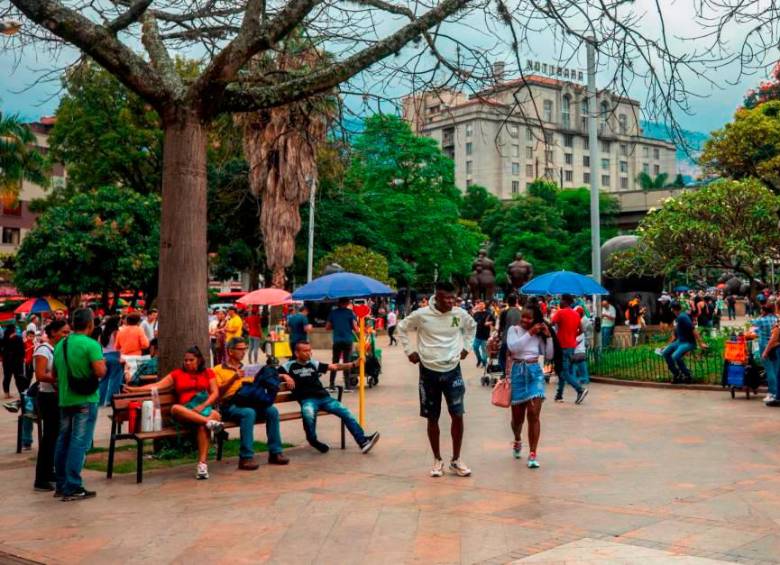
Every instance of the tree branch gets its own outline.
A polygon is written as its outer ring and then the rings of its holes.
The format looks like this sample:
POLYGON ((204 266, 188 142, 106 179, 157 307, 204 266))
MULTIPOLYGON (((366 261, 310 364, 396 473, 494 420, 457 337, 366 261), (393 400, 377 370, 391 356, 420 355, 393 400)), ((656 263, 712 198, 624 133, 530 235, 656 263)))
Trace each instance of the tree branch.
POLYGON ((156 71, 145 61, 130 49, 117 40, 113 32, 106 28, 95 24, 75 10, 66 7, 56 0, 11 0, 14 5, 28 18, 62 39, 78 48, 115 76, 126 86, 147 101, 159 107, 170 100, 172 93, 166 90, 156 71))
POLYGON ((109 23, 107 27, 115 34, 129 26, 140 19, 154 0, 138 0, 131 5, 128 10, 109 23))
POLYGON ((141 41, 149 54, 151 63, 158 72, 167 89, 173 93, 175 98, 179 98, 184 91, 184 86, 172 60, 160 36, 155 16, 150 13, 146 13, 143 17, 141 41))
POLYGON ((331 89, 387 56, 399 50, 407 43, 441 21, 465 7, 472 0, 445 0, 425 14, 388 37, 344 60, 325 69, 269 87, 250 89, 227 88, 224 92, 220 110, 231 112, 244 112, 277 106, 297 101, 312 95, 322 93, 331 89))

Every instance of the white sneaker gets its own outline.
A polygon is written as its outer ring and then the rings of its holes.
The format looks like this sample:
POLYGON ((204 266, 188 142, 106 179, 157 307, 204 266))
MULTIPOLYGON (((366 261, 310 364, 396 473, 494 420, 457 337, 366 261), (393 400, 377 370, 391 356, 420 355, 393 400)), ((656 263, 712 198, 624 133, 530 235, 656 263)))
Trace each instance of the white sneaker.
POLYGON ((208 468, 206 463, 197 463, 196 479, 200 480, 204 480, 209 478, 208 468))
POLYGON ((764 403, 767 403, 775 401, 775 396, 771 394, 767 394, 767 395, 763 400, 764 403))
POLYGON ((442 477, 444 473, 444 465, 442 459, 435 459, 433 466, 430 472, 430 477, 442 477))
POLYGON ((214 433, 220 433, 224 428, 223 422, 216 420, 209 420, 206 424, 206 428, 214 433))
POLYGON ((456 460, 452 460, 450 464, 450 470, 457 475, 462 477, 466 477, 471 475, 471 470, 463 463, 458 459, 456 460))

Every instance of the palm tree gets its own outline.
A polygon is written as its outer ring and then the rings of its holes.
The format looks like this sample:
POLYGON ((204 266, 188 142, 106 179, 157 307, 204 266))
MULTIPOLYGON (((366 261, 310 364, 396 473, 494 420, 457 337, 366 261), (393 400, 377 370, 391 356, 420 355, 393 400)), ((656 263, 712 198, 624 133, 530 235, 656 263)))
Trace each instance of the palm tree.
POLYGON ((637 176, 637 181, 642 189, 646 191, 651 190, 656 190, 664 188, 667 186, 667 181, 669 176, 668 173, 660 173, 654 178, 644 171, 637 176))
POLYGON ((7 206, 16 201, 21 191, 23 181, 27 180, 45 187, 48 183, 46 159, 35 147, 36 138, 32 131, 15 115, 4 117, 0 114, 0 197, 7 206))
MULTIPOLYGON (((325 140, 329 124, 336 114, 334 96, 322 95, 317 97, 267 110, 236 116, 235 121, 243 127, 243 139, 244 151, 250 167, 249 179, 252 191, 262 199, 260 219, 264 242, 267 266, 272 271, 272 287, 284 288, 286 280, 285 269, 294 263, 295 239, 302 225, 298 207, 309 199, 312 184, 317 180, 316 154, 318 145, 325 140)), ((283 74, 306 74, 316 67, 324 55, 312 46, 289 42, 284 50, 272 59, 256 62, 254 70, 262 75, 283 74)))

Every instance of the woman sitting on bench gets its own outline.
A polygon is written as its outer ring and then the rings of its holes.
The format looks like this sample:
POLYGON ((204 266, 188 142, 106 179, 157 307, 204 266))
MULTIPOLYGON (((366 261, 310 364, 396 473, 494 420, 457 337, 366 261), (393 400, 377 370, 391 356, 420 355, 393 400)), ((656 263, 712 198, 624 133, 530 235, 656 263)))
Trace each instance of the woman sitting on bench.
POLYGON ((126 392, 140 392, 155 389, 163 390, 173 388, 178 402, 171 407, 171 415, 179 422, 195 426, 198 449, 198 460, 196 478, 200 480, 209 478, 207 464, 207 458, 209 446, 209 431, 219 433, 223 430, 220 414, 212 408, 220 396, 214 373, 206 365, 204 357, 198 347, 194 346, 185 353, 182 368, 173 371, 158 382, 142 386, 125 386, 126 392))

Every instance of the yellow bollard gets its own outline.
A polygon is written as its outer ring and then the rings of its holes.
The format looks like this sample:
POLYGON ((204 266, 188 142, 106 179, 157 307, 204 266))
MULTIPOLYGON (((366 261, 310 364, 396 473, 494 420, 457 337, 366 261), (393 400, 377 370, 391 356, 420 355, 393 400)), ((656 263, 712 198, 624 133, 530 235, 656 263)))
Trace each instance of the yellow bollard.
POLYGON ((359 319, 359 337, 358 341, 359 351, 359 422, 362 428, 365 424, 365 316, 361 316, 359 319))

